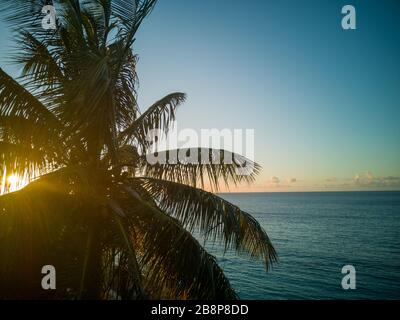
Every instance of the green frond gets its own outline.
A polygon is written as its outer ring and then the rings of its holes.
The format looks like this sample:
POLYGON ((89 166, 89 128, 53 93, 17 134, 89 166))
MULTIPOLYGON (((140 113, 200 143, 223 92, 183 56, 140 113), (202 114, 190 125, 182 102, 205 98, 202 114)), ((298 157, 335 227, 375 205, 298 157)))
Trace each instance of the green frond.
POLYGON ((64 0, 2 0, 0 3, 0 16, 3 16, 11 26, 17 32, 22 29, 28 31, 37 35, 41 34, 41 35, 45 36, 47 30, 42 29, 42 18, 43 20, 42 8, 46 5, 52 5, 61 3, 64 0))
POLYGON ((129 54, 125 55, 121 52, 122 50, 121 42, 116 42, 109 46, 111 62, 110 62, 112 78, 115 79, 113 91, 117 115, 117 122, 118 130, 122 130, 126 128, 130 125, 137 119, 139 111, 137 102, 136 89, 138 82, 138 78, 136 72, 137 56, 130 52, 129 54), (123 60, 122 67, 119 69, 113 68, 122 58, 123 60))
POLYGON ((186 149, 167 150, 141 156, 141 172, 143 176, 172 181, 193 186, 194 187, 199 186, 203 188, 207 181, 211 188, 218 190, 221 183, 227 186, 231 183, 236 185, 240 183, 252 183, 260 170, 260 166, 252 161, 240 155, 224 150, 205 148, 190 148, 186 149))
POLYGON ((21 31, 18 37, 18 50, 13 59, 14 62, 23 65, 23 73, 24 79, 30 80, 29 83, 34 86, 33 90, 38 90, 43 91, 60 84, 64 79, 64 75, 59 63, 53 53, 48 50, 50 50, 48 41, 38 39, 32 34, 26 31, 21 31))
MULTIPOLYGON (((134 195, 130 201, 126 199, 122 205, 129 214, 127 219, 135 230, 134 244, 137 250, 145 281, 147 291, 154 297, 170 299, 236 299, 237 297, 229 282, 214 257, 207 253, 197 240, 175 219, 143 201, 140 196, 134 195)), ((128 194, 133 192, 128 190, 128 194)))
POLYGON ((120 139, 127 142, 136 143, 139 145, 145 150, 151 145, 150 137, 148 136, 151 130, 160 130, 166 133, 170 127, 170 124, 175 120, 177 107, 186 100, 186 94, 177 92, 168 95, 155 103, 145 111, 142 115, 120 134, 120 139))
POLYGON ((42 121, 51 125, 58 123, 58 120, 53 113, 49 110, 32 94, 0 68, 0 115, 5 116, 18 116, 37 121, 42 121))
POLYGON ((277 256, 274 248, 266 232, 252 216, 231 203, 212 193, 185 185, 173 182, 163 180, 148 178, 134 178, 133 184, 140 183, 156 201, 160 209, 179 220, 189 231, 199 230, 205 240, 211 239, 213 241, 219 240, 223 243, 226 249, 233 249, 240 253, 246 254, 252 257, 264 260, 267 269, 273 262, 277 261, 277 256))
POLYGON ((87 168, 70 168, 62 169, 39 178, 20 191, 0 196, 0 257, 2 262, 0 266, 0 298, 44 298, 99 299, 107 297, 111 299, 122 298, 129 299, 138 298, 138 267, 134 272, 129 253, 133 246, 126 235, 127 224, 121 224, 105 198, 99 196, 109 184, 108 180, 96 176, 96 183, 90 181, 87 168), (41 275, 41 267, 48 264, 55 266, 57 271, 57 291, 47 292, 43 290, 40 283, 41 275))
POLYGON ((24 145, 0 141, 0 187, 1 186, 3 178, 7 175, 13 174, 22 177, 26 177, 32 179, 41 174, 51 170, 53 163, 53 159, 40 150, 36 150, 24 145))
POLYGON ((51 127, 47 126, 43 123, 35 121, 18 116, 4 116, 0 115, 0 141, 11 141, 20 143, 24 142, 28 144, 39 145, 43 146, 51 144, 56 142, 61 143, 57 138, 58 133, 56 129, 51 127))
POLYGON ((65 195, 57 186, 40 179, 20 191, 0 196, 0 248, 0 258, 2 262, 0 266, 0 297, 14 299, 27 298, 32 299, 61 297, 65 298, 70 296, 68 289, 77 287, 79 283, 80 268, 84 257, 83 247, 79 242, 85 242, 85 226, 79 218, 83 213, 83 207, 79 208, 79 202, 75 201, 72 196, 65 195), (41 268, 49 263, 57 268, 57 293, 41 290, 41 268))
POLYGON ((152 10, 158 0, 111 0, 111 8, 112 16, 118 21, 122 28, 121 29, 118 36, 124 38, 128 47, 132 45, 134 38, 134 36, 140 25, 144 19, 152 10))

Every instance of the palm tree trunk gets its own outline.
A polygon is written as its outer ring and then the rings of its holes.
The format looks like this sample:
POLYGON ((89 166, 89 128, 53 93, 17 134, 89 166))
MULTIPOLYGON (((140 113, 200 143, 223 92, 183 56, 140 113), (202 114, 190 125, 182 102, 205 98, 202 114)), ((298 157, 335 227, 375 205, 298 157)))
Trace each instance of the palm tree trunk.
POLYGON ((95 221, 90 227, 90 230, 88 240, 84 267, 81 286, 81 299, 88 300, 98 300, 102 298, 102 254, 102 249, 100 233, 100 229, 95 221))

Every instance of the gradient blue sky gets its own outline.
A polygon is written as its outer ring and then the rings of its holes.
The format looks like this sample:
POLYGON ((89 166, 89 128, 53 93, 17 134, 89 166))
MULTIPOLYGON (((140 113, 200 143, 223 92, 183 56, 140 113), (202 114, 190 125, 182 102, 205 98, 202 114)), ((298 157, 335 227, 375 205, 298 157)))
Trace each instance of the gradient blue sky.
MULTIPOLYGON (((396 0, 299 1, 275 0, 244 1, 234 0, 160 0, 151 16, 146 20, 137 36, 135 48, 140 57, 138 71, 140 79, 139 102, 143 108, 171 91, 182 91, 188 93, 188 101, 178 112, 178 128, 206 128, 255 128, 256 159, 264 168, 254 187, 245 186, 232 191, 384 190, 400 188, 400 2, 396 0), (341 8, 348 3, 354 5, 357 11, 357 30, 344 31, 341 27, 341 8)), ((0 66, 5 67, 6 49, 9 45, 4 25, 0 23, 0 66)))

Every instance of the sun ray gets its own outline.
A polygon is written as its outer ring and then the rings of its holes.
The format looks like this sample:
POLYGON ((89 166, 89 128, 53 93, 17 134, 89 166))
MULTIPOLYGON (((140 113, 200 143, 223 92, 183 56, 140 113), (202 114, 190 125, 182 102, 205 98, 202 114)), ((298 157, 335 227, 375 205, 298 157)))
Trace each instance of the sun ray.
POLYGON ((26 175, 20 175, 12 173, 8 175, 7 174, 2 177, 0 184, 0 195, 8 193, 17 191, 21 189, 26 186, 29 182, 29 181, 26 175))

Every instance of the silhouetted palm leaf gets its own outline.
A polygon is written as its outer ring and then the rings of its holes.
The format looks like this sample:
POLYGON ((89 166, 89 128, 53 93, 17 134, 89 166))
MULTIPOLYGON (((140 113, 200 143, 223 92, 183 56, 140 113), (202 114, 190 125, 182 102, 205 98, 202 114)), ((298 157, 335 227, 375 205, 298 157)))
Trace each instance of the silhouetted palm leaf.
POLYGON ((177 107, 186 100, 186 95, 183 93, 172 93, 163 98, 155 103, 150 107, 132 124, 120 134, 120 139, 122 139, 126 142, 139 144, 145 151, 152 143, 153 138, 150 134, 152 130, 159 130, 166 134, 170 128, 171 123, 175 120, 177 107))
POLYGON ((256 176, 260 170, 260 166, 252 161, 242 156, 226 150, 206 148, 182 148, 184 149, 167 150, 141 156, 141 168, 143 171, 143 175, 159 179, 167 180, 190 185, 194 187, 198 186, 203 187, 207 181, 211 187, 217 190, 222 182, 228 187, 230 182, 236 184, 244 182, 249 183, 254 181, 256 176))
POLYGON ((6 73, 0 68, 0 115, 15 116, 20 116, 37 121, 42 121, 50 125, 54 125, 58 122, 57 118, 32 94, 6 73))

